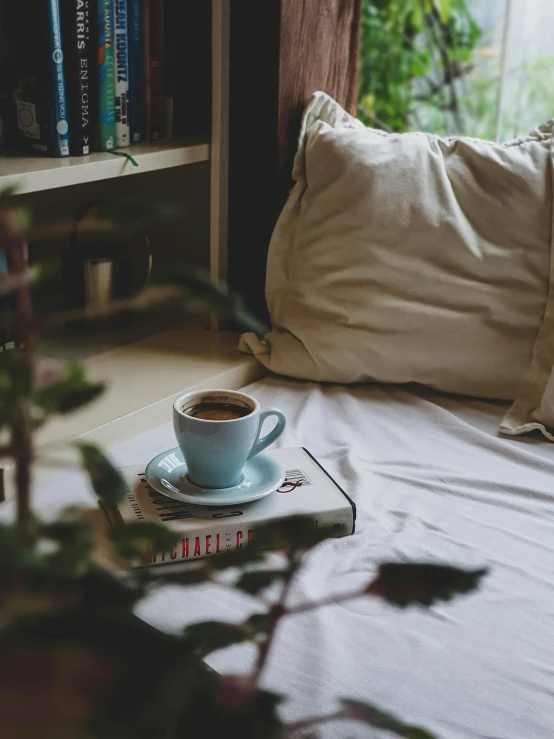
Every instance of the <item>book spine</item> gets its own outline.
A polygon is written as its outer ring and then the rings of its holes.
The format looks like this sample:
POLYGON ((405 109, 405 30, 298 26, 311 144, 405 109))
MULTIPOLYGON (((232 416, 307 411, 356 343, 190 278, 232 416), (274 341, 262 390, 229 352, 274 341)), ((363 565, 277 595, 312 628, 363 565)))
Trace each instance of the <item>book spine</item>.
POLYGON ((94 41, 93 32, 96 16, 92 0, 65 0, 62 13, 62 28, 64 35, 64 61, 65 65, 71 154, 79 156, 87 155, 92 151, 94 135, 93 98, 95 90, 94 79, 94 41))
POLYGON ((149 86, 150 100, 149 104, 150 112, 150 137, 152 141, 160 140, 163 136, 163 116, 164 102, 162 76, 162 57, 161 40, 163 25, 162 20, 163 0, 149 0, 149 86))
POLYGON ((205 528, 196 532, 194 531, 186 532, 173 547, 170 551, 159 551, 153 554, 150 560, 144 564, 148 566, 165 564, 173 562, 191 561, 239 549, 253 541, 254 535, 254 529, 251 523, 246 526, 240 523, 221 524, 211 530, 205 528))
POLYGON ((130 83, 129 98, 131 141, 133 144, 142 142, 144 134, 144 121, 143 66, 144 62, 143 49, 143 13, 141 0, 129 0, 129 57, 130 83))
POLYGON ((142 19, 143 41, 142 45, 143 53, 143 65, 142 69, 143 73, 143 109, 144 131, 144 140, 151 141, 151 105, 150 80, 150 0, 143 0, 142 5, 142 19))
POLYGON ((69 156, 69 127, 67 113, 61 23, 59 0, 48 0, 48 9, 50 44, 51 90, 52 154, 57 157, 69 156))
POLYGON ((183 42, 181 24, 179 23, 181 16, 178 11, 179 7, 179 0, 164 0, 163 13, 163 25, 162 48, 163 55, 162 70, 162 80, 163 84, 165 137, 173 139, 173 126, 176 89, 176 82, 178 74, 177 49, 178 45, 183 42))
POLYGON ((123 147, 130 145, 129 102, 129 55, 128 32, 128 13, 127 0, 115 0, 115 107, 116 129, 116 146, 123 147))
MULTIPOLYGON (((134 563, 135 566, 149 566, 197 560, 207 557, 221 554, 243 548, 255 540, 257 525, 267 525, 268 520, 243 522, 236 520, 227 524, 223 523, 226 514, 231 517, 240 516, 240 511, 234 510, 228 514, 222 513, 220 518, 216 521, 213 529, 203 528, 197 531, 187 531, 178 541, 170 551, 156 551, 147 563, 134 563)), ((352 533, 353 525, 353 519, 351 511, 345 509, 338 511, 328 511, 319 513, 313 519, 314 528, 333 527, 333 536, 338 538, 352 533)))
POLYGON ((99 119, 98 138, 99 150, 108 151, 115 149, 116 128, 115 121, 115 89, 114 56, 113 44, 114 40, 114 13, 113 0, 98 0, 98 92, 98 113, 99 119))

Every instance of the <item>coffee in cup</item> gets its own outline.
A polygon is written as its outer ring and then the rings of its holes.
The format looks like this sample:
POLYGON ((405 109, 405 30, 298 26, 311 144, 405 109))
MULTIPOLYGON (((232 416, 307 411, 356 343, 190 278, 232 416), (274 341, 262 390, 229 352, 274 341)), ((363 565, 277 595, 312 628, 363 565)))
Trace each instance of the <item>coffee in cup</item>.
POLYGON ((212 402, 208 401, 197 403, 191 406, 182 409, 185 414, 195 418, 216 421, 221 421, 232 420, 245 417, 253 411, 250 408, 233 403, 217 402, 212 402))
POLYGON ((205 390, 185 394, 176 400, 173 407, 173 416, 175 436, 187 467, 188 477, 192 483, 202 488, 221 489, 235 486, 241 482, 243 469, 246 462, 275 441, 285 429, 285 416, 278 408, 261 408, 257 400, 251 396, 237 391, 215 390, 205 390), (277 419, 276 427, 261 437, 263 422, 272 415, 277 419))

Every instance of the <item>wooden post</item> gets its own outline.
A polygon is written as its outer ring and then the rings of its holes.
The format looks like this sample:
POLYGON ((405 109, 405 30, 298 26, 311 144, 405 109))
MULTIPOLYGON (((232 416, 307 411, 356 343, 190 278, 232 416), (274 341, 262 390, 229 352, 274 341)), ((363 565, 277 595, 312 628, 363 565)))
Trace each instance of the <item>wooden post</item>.
POLYGON ((313 92, 320 90, 327 92, 352 113, 356 111, 361 0, 258 0, 231 0, 230 93, 229 184, 228 274, 231 286, 245 297, 251 309, 265 317, 265 275, 267 251, 275 222, 291 184, 291 170, 302 111, 313 92))

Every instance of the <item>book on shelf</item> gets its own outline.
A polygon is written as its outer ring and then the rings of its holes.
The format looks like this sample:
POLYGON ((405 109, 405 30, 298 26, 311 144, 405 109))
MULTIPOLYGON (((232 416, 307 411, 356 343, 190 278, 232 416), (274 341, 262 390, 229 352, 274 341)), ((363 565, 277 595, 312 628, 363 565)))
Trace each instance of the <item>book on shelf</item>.
POLYGON ((149 76, 149 116, 150 138, 153 142, 164 138, 164 114, 165 102, 163 80, 163 56, 162 52, 163 26, 163 12, 164 4, 163 0, 148 0, 148 54, 149 76))
POLYGON ((129 93, 129 114, 131 137, 131 143, 135 144, 142 142, 144 135, 144 75, 144 49, 143 4, 141 0, 128 0, 128 21, 130 86, 129 93))
POLYGON ((129 69, 128 24, 128 11, 127 0, 115 0, 115 30, 114 34, 115 48, 115 108, 116 130, 116 147, 127 147, 130 143, 129 102, 129 69))
POLYGON ((114 41, 114 9, 113 0, 97 0, 98 62, 98 146, 101 151, 110 151, 115 149, 116 143, 115 96, 114 41))
POLYGON ((96 78, 96 52, 97 44, 95 36, 96 24, 96 0, 61 0, 64 61, 66 76, 66 89, 71 155, 78 156, 88 155, 95 147, 94 139, 96 127, 95 102, 97 89, 96 78))
POLYGON ((70 152, 63 51, 59 0, 28 0, 28 2, 11 2, 7 4, 5 18, 5 36, 12 51, 11 57, 14 112, 16 123, 14 127, 14 147, 25 151, 59 157, 68 156, 70 152))
POLYGON ((163 56, 162 72, 163 76, 162 82, 163 88, 163 111, 165 127, 164 136, 172 140, 174 133, 175 100, 177 91, 177 83, 179 74, 183 74, 183 69, 179 69, 179 45, 183 42, 182 33, 183 29, 182 16, 179 0, 163 0, 162 33, 162 41, 161 52, 163 56))
POLYGON ((106 513, 111 524, 122 522, 153 521, 165 524, 177 533, 178 541, 171 551, 154 552, 148 562, 132 563, 136 566, 164 564, 195 560, 242 548, 255 539, 257 526, 293 515, 301 514, 310 516, 317 527, 332 526, 338 538, 355 532, 356 506, 338 484, 307 450, 301 447, 272 450, 268 453, 281 463, 285 471, 285 480, 278 490, 262 499, 248 504, 215 508, 194 506, 164 496, 149 486, 144 473, 144 466, 132 466, 120 468, 119 472, 125 483, 127 491, 126 499, 114 509, 106 513))
POLYGON ((94 150, 107 151, 143 141, 207 135, 211 122, 211 4, 209 0, 191 3, 180 0, 11 0, 3 4, 0 29, 6 47, 0 55, 0 151, 14 149, 26 152, 38 152, 51 156, 86 155, 94 150))
POLYGON ((144 133, 143 138, 147 141, 151 141, 151 108, 150 77, 150 0, 142 0, 141 11, 142 9, 142 31, 143 35, 142 42, 143 64, 142 63, 143 97, 143 115, 144 133))

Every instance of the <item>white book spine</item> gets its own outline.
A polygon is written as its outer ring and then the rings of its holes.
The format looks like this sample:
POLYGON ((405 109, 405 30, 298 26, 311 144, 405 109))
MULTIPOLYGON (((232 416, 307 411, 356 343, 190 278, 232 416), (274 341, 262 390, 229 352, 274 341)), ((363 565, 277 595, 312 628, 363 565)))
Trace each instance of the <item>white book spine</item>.
MULTIPOLYGON (((220 523, 216 527, 204 526, 184 532, 171 551, 154 553, 151 559, 144 563, 133 563, 137 566, 147 566, 192 561, 207 557, 241 549, 254 541, 257 527, 270 523, 271 519, 262 521, 240 521, 235 520, 227 525, 220 523)), ((327 511, 314 514, 313 518, 314 528, 323 528, 332 525, 336 530, 338 536, 343 536, 346 532, 350 533, 352 525, 351 515, 346 511, 327 511)))
POLYGON ((115 106, 116 128, 116 146, 125 147, 130 144, 129 97, 129 64, 128 41, 128 15, 127 0, 115 0, 115 106))

